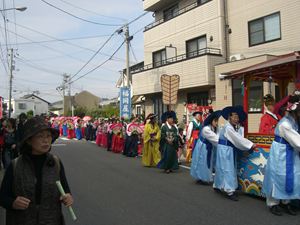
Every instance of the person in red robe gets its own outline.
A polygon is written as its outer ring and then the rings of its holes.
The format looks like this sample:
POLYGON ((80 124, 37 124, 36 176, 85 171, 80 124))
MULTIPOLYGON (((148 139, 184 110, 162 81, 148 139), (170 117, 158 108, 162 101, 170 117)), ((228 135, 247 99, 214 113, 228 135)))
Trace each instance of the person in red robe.
POLYGON ((289 96, 286 97, 279 102, 275 104, 275 100, 273 96, 270 94, 266 94, 268 95, 264 96, 264 103, 266 107, 266 110, 264 115, 262 116, 260 124, 259 133, 262 134, 270 135, 274 135, 275 128, 280 119, 284 116, 279 114, 280 109, 286 104, 289 98, 289 96))

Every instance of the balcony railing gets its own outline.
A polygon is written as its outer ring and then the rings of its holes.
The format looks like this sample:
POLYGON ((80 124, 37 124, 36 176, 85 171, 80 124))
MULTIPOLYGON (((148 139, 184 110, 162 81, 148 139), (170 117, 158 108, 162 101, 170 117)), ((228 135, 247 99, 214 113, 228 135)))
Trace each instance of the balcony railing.
POLYGON ((206 55, 212 55, 221 56, 221 51, 220 49, 212 48, 203 48, 205 49, 200 49, 196 51, 191 52, 173 57, 168 59, 156 62, 146 65, 143 67, 141 67, 134 69, 131 70, 131 74, 138 73, 156 68, 157 68, 175 63, 180 62, 198 57, 206 55))
POLYGON ((177 13, 172 15, 174 16, 171 18, 166 19, 164 18, 154 22, 150 24, 145 27, 144 31, 147 31, 159 25, 172 19, 189 11, 200 6, 205 4, 212 0, 206 1, 202 3, 202 1, 197 0, 197 1, 183 8, 179 9, 177 13))

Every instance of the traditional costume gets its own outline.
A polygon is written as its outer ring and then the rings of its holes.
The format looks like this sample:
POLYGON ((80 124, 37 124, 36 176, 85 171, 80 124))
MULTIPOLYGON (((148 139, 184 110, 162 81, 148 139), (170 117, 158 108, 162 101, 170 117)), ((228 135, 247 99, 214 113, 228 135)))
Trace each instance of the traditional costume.
POLYGON ((190 122, 187 131, 187 135, 186 137, 188 141, 187 146, 187 151, 186 162, 190 163, 191 162, 192 154, 193 149, 198 138, 201 127, 201 121, 197 119, 196 118, 197 115, 202 115, 202 112, 198 111, 197 111, 193 113, 193 117, 194 117, 193 121, 190 122))
POLYGON ((288 96, 276 104, 275 105, 275 100, 273 96, 269 94, 264 97, 264 102, 267 109, 264 115, 262 116, 259 129, 259 133, 262 134, 274 135, 276 125, 282 117, 279 115, 279 111, 281 107, 287 103, 289 96, 288 96))
POLYGON ((214 128, 211 124, 213 120, 217 119, 222 115, 220 110, 212 113, 206 118, 203 124, 203 127, 199 134, 199 137, 194 148, 190 174, 196 180, 202 182, 208 183, 213 181, 212 171, 215 165, 214 166, 215 159, 214 161, 216 150, 219 140, 218 128, 214 128))
MULTIPOLYGON (((163 156, 161 160, 158 165, 158 168, 163 169, 168 172, 169 171, 175 170, 179 169, 177 154, 178 146, 178 132, 177 128, 173 125, 170 125, 167 120, 164 125, 161 129, 161 140, 163 156)), ((169 113, 168 118, 172 118, 174 117, 170 114, 169 113)))
POLYGON ((80 121, 77 121, 75 124, 75 131, 76 139, 81 140, 82 138, 81 125, 80 121))
POLYGON ((63 136, 67 137, 68 135, 68 128, 67 123, 68 122, 64 121, 62 126, 63 130, 63 136))
POLYGON ((129 157, 134 157, 138 156, 138 149, 139 135, 141 131, 140 127, 139 129, 139 124, 133 121, 133 122, 127 125, 126 130, 126 137, 125 146, 123 154, 129 157))
MULTIPOLYGON (((156 167, 159 162, 161 158, 160 152, 159 149, 160 136, 161 132, 159 127, 157 123, 146 122, 145 128, 144 131, 144 143, 142 161, 143 165, 149 167, 156 167)), ((149 114, 146 120, 155 120, 156 116, 157 115, 152 114, 149 114)))
POLYGON ((121 153, 123 150, 124 141, 123 134, 123 126, 120 122, 111 127, 113 131, 112 144, 112 148, 111 146, 112 152, 117 153, 121 153))
POLYGON ((291 96, 287 108, 288 114, 277 124, 275 131, 275 138, 271 146, 270 153, 267 163, 264 177, 263 190, 267 198, 267 204, 270 208, 271 212, 276 215, 281 215, 279 205, 281 199, 288 213, 294 215, 295 213, 291 208, 288 201, 295 199, 300 199, 300 157, 299 153, 300 149, 300 140, 299 127, 298 123, 292 115, 297 115, 300 104, 300 96, 291 96))
POLYGON ((100 124, 97 129, 96 138, 96 144, 99 146, 101 146, 101 142, 103 134, 102 129, 103 131, 103 124, 100 124))
MULTIPOLYGON (((236 201, 238 200, 235 192, 238 187, 237 174, 237 161, 236 154, 238 150, 244 151, 248 151, 252 149, 255 145, 250 141, 244 137, 244 129, 238 125, 233 125, 228 121, 226 125, 220 130, 218 146, 217 147, 215 172, 214 187, 217 190, 224 190, 227 194, 230 199, 236 201)), ((227 121, 232 114, 232 113, 236 113, 239 118, 239 122, 245 121, 247 116, 242 107, 227 107, 222 110, 222 115, 227 121)))
POLYGON ((72 121, 68 121, 67 125, 68 129, 68 134, 67 138, 69 139, 73 139, 75 137, 74 133, 75 135, 74 130, 74 125, 72 121))

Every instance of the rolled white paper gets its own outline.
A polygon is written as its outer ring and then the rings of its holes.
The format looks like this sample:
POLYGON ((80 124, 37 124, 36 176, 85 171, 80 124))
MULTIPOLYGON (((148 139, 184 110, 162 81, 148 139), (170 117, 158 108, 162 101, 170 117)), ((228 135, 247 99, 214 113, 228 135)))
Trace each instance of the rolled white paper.
MULTIPOLYGON (((62 196, 65 196, 66 194, 62 186, 60 181, 56 181, 56 184, 59 191, 62 196)), ((69 205, 68 209, 71 216, 74 222, 75 220, 76 222, 77 218, 71 205, 70 207, 69 205)))

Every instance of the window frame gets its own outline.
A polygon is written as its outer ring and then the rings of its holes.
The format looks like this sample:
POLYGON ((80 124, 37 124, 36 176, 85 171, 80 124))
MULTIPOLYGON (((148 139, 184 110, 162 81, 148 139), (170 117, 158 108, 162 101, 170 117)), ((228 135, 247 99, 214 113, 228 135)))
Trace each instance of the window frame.
POLYGON ((206 47, 204 48, 203 49, 206 49, 207 47, 207 35, 205 34, 200 36, 199 36, 195 38, 187 40, 186 43, 186 58, 191 58, 199 56, 199 50, 203 50, 201 49, 199 49, 199 44, 198 40, 202 38, 205 38, 206 42, 206 47), (197 41, 197 50, 192 52, 190 52, 188 50, 188 44, 194 41, 197 41), (194 53, 193 52, 197 52, 197 54, 193 54, 192 56, 189 56, 190 53, 194 53))
MULTIPOLYGON (((263 113, 264 105, 263 99, 264 93, 264 83, 263 81, 259 81, 261 82, 261 97, 260 95, 261 102, 261 106, 259 111, 250 111, 250 105, 249 103, 250 93, 248 93, 248 108, 247 113, 250 114, 259 114, 263 113)), ((231 89, 232 95, 232 106, 236 106, 238 104, 235 104, 234 92, 236 89, 234 87, 234 81, 238 81, 242 83, 244 81, 241 79, 233 79, 232 78, 231 83, 232 91, 231 89)), ((242 98, 242 106, 244 106, 244 101, 242 98)), ((251 92, 251 82, 250 85, 249 92, 251 92)), ((243 87, 241 86, 242 87, 238 90, 242 90, 243 87)), ((258 88, 258 86, 255 86, 255 88, 258 88)), ((241 95, 243 99, 243 95, 241 93, 241 95)))
POLYGON ((27 110, 27 104, 25 103, 18 103, 18 109, 21 110, 27 110), (19 107, 22 106, 24 107, 19 107))
POLYGON ((164 10, 163 11, 163 20, 166 21, 170 20, 177 16, 178 16, 180 10, 179 8, 179 4, 177 3, 173 5, 172 6, 167 8, 164 10), (177 9, 177 13, 175 16, 173 13, 169 19, 166 15, 166 12, 172 10, 173 8, 173 11, 176 7, 177 9))
POLYGON ((153 68, 159 67, 167 64, 167 61, 166 48, 162 48, 164 49, 161 49, 152 53, 152 60, 153 68), (166 59, 164 60, 157 61, 156 63, 155 58, 154 56, 159 53, 161 57, 161 60, 162 58, 162 52, 165 52, 166 59))
POLYGON ((280 40, 282 39, 281 19, 281 15, 280 11, 276 11, 278 12, 272 13, 270 14, 250 21, 248 21, 248 43, 249 47, 252 47, 268 43, 280 40), (272 16, 278 14, 279 20, 279 31, 280 37, 278 38, 266 41, 265 38, 265 18, 272 16), (251 23, 259 21, 262 20, 263 26, 263 42, 254 44, 251 44, 251 34, 250 27, 251 23))

